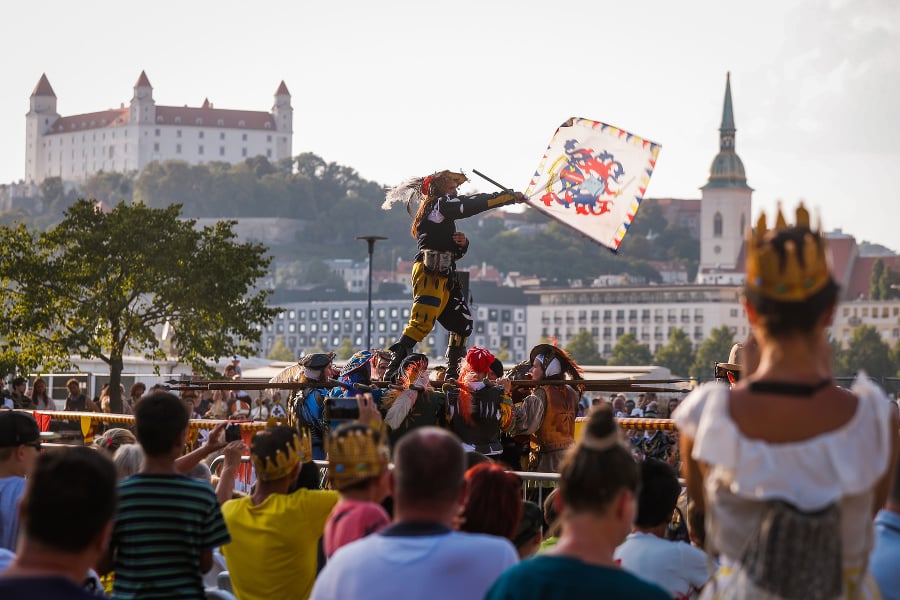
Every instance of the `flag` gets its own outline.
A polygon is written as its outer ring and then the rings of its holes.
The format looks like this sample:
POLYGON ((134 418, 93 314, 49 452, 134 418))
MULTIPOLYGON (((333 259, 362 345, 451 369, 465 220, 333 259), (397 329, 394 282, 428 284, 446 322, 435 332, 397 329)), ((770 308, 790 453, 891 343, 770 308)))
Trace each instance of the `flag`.
POLYGON ((601 122, 580 118, 571 118, 557 129, 532 178, 526 191, 530 205, 615 252, 618 248, 636 214, 648 186, 661 145, 601 122))

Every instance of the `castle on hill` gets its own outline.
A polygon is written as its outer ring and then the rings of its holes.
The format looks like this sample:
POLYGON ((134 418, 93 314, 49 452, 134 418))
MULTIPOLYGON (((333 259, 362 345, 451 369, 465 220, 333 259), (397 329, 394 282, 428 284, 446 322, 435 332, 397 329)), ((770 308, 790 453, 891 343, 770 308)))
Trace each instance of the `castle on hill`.
POLYGON ((62 117, 57 109, 57 97, 46 75, 41 76, 30 98, 30 109, 26 116, 26 155, 25 184, 40 184, 45 178, 57 176, 68 182, 80 182, 101 171, 114 172, 139 171, 152 161, 181 160, 193 164, 216 161, 236 163, 255 156, 263 156, 273 162, 292 156, 292 130, 293 112, 290 93, 282 80, 274 95, 274 104, 270 112, 214 108, 207 98, 200 107, 157 105, 153 98, 153 87, 143 70, 133 88, 133 95, 128 106, 122 103, 119 108, 62 117))

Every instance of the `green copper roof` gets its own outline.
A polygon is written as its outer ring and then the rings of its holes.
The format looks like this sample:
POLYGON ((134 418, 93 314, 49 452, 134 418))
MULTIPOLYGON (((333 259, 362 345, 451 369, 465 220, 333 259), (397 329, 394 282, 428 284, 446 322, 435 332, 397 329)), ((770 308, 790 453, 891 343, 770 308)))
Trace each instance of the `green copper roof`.
POLYGON ((719 130, 720 134, 720 150, 712 163, 708 183, 702 188, 720 188, 724 187, 750 189, 747 183, 743 164, 735 150, 736 129, 734 123, 729 71, 726 77, 726 85, 721 125, 719 130))

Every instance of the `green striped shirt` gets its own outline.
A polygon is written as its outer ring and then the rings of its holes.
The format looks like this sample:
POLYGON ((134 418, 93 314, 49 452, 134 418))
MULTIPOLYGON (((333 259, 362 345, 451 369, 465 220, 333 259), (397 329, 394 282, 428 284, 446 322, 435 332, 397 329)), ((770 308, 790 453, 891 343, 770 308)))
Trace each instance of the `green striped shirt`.
POLYGON ((229 542, 230 537, 214 492, 209 484, 180 475, 137 474, 118 483, 119 505, 111 542, 115 551, 113 599, 149 598, 184 599, 204 597, 200 568, 200 557, 202 552, 229 542))

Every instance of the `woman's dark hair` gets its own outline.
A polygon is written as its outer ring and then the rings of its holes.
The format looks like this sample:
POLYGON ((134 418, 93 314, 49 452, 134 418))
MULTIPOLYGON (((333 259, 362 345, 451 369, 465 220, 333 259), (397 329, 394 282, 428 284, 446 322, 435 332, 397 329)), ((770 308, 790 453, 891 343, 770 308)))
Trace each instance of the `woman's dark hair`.
POLYGON ((630 451, 617 441, 619 432, 613 416, 612 407, 608 405, 597 406, 589 415, 582 441, 569 451, 561 464, 559 486, 565 508, 578 512, 603 513, 622 489, 637 492, 640 480, 639 470, 630 451), (594 449, 588 446, 593 444, 602 445, 611 444, 603 449, 594 449))
POLYGON ((469 484, 468 496, 463 513, 464 521, 460 530, 472 533, 484 533, 513 540, 520 520, 523 508, 520 478, 497 463, 481 463, 468 470, 465 477, 469 484))
MULTIPOLYGON (((744 297, 757 313, 762 327, 768 334, 776 337, 793 333, 801 333, 811 331, 817 322, 826 311, 834 307, 837 301, 840 288, 831 276, 824 287, 802 301, 786 301, 776 300, 762 294, 759 289, 744 284, 744 297)), ((765 244, 772 247, 778 256, 781 267, 784 268, 787 261, 787 252, 786 247, 789 242, 794 249, 792 252, 803 267, 803 248, 808 235, 814 236, 819 244, 826 243, 807 227, 791 227, 775 231, 771 238, 765 244)))

